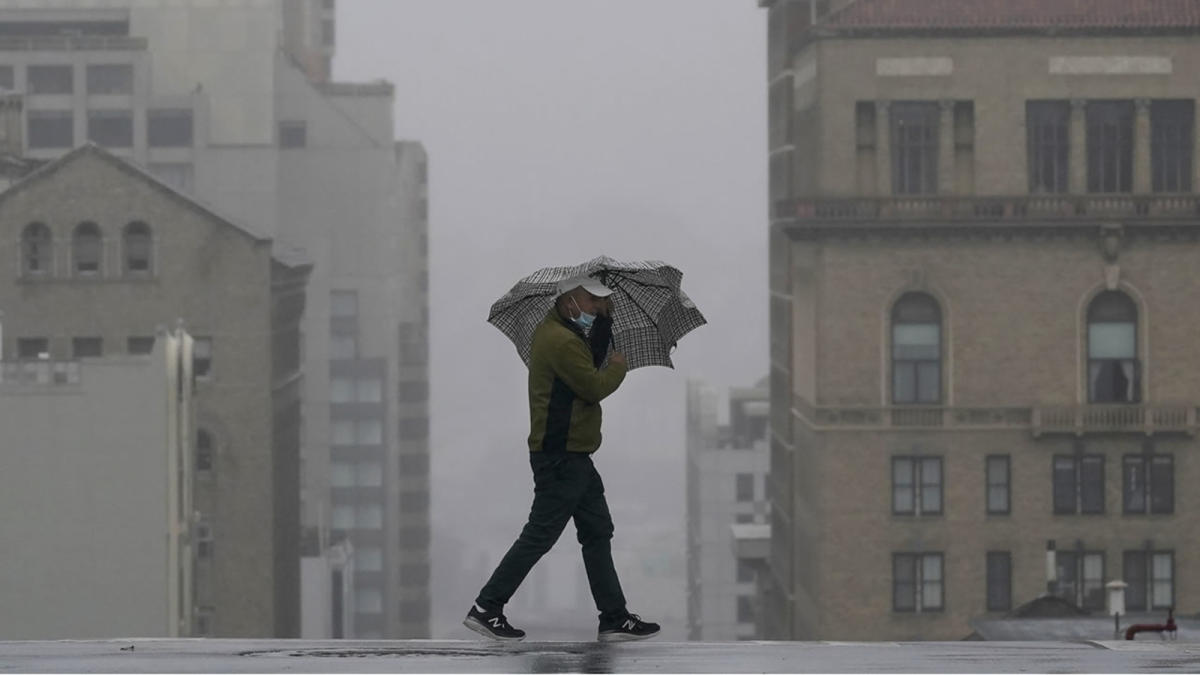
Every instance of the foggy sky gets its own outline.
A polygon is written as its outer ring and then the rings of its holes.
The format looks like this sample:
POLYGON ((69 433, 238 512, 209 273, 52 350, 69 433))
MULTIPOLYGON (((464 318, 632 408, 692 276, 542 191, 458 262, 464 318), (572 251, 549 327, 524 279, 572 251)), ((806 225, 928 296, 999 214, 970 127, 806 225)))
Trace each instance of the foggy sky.
MULTIPOLYGON (((382 77, 396 84, 397 136, 423 141, 430 155, 431 436, 434 535, 493 542, 493 564, 519 531, 531 497, 525 438, 528 433, 525 370, 511 342, 486 322, 489 306, 522 277, 543 266, 575 264, 604 253, 618 259, 661 259, 683 270, 683 287, 710 322, 684 338, 673 356, 677 369, 647 368, 635 370, 605 406, 605 443, 596 456, 611 501, 647 500, 647 508, 671 510, 683 529, 684 399, 687 377, 703 378, 722 388, 752 384, 767 373, 765 14, 750 0, 340 0, 334 76, 358 82, 382 77), (489 509, 484 503, 500 504, 507 528, 487 532, 470 508, 489 509), (645 496, 650 466, 666 504, 645 496)), ((461 614, 485 578, 461 580, 463 598, 434 598, 435 612, 461 614)), ((575 546, 571 532, 559 544, 575 546)))

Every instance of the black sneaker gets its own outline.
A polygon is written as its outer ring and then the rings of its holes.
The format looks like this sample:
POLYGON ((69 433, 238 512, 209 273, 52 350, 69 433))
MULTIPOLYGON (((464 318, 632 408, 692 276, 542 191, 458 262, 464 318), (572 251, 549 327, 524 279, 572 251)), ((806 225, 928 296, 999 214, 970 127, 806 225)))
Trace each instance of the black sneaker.
POLYGON ((499 641, 520 641, 525 638, 526 632, 513 628, 502 613, 484 611, 477 605, 473 605, 463 623, 468 628, 491 639, 499 641))
POLYGON ((599 625, 598 640, 602 642, 630 641, 647 639, 654 636, 661 630, 659 624, 642 621, 638 615, 630 613, 616 619, 606 620, 602 618, 599 625))

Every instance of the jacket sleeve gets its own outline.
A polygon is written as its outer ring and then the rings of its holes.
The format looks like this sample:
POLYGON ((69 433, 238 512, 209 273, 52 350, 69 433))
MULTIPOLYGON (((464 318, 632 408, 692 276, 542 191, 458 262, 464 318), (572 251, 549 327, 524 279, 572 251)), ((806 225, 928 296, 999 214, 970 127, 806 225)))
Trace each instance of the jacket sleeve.
POLYGON ((580 398, 589 403, 598 403, 616 390, 626 376, 627 368, 625 364, 612 364, 599 371, 593 364, 593 358, 587 345, 573 336, 558 345, 551 358, 551 364, 556 375, 580 398))

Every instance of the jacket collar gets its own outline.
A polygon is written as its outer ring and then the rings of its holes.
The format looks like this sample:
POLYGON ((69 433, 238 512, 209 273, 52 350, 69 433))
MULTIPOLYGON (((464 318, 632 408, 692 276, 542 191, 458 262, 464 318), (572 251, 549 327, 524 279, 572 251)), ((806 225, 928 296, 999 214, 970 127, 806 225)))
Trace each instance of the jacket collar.
POLYGON ((547 320, 555 320, 559 323, 573 332, 586 342, 587 337, 583 331, 577 325, 561 316, 557 311, 556 307, 551 307, 547 315, 547 320))

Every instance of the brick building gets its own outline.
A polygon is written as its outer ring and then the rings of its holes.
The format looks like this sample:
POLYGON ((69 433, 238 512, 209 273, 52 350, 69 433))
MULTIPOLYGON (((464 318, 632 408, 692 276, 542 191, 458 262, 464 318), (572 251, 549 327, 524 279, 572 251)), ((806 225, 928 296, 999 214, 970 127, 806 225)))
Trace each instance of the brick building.
POLYGON ((1103 611, 1105 581, 1124 579, 1129 610, 1162 618, 1170 605, 1183 614, 1200 610, 1200 498, 1184 487, 1200 478, 1194 434, 1200 394, 1199 312, 1200 205, 1195 104, 1200 87, 1189 65, 1200 61, 1200 3, 1196 0, 851 0, 760 0, 769 20, 771 457, 772 549, 761 583, 766 637, 802 639, 958 639, 970 632, 969 619, 1004 612, 1049 591, 1087 609, 1103 611))

